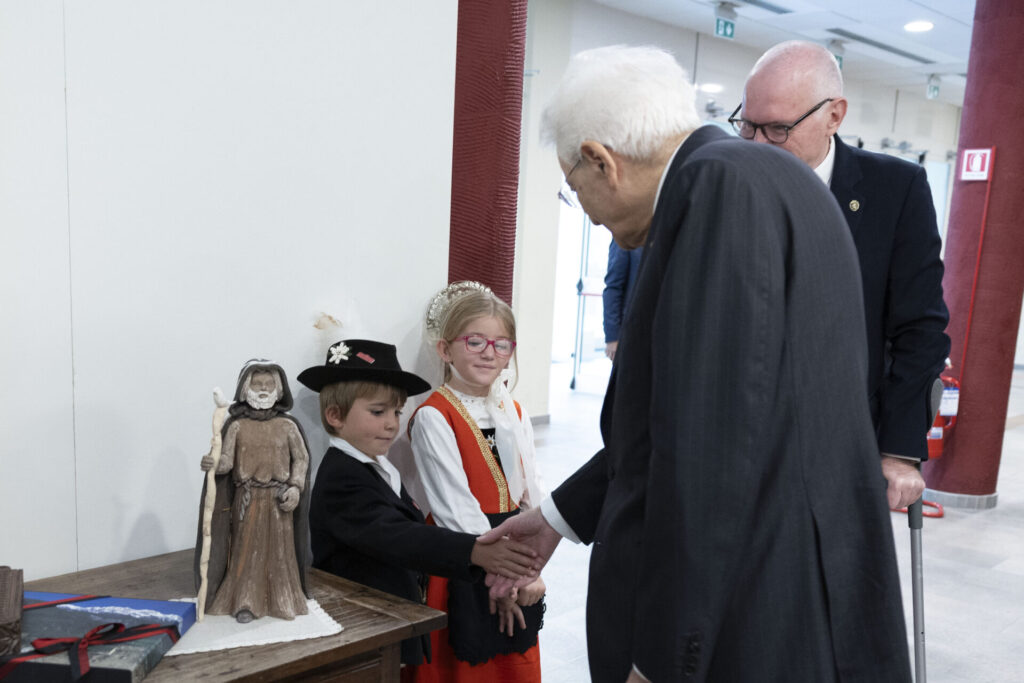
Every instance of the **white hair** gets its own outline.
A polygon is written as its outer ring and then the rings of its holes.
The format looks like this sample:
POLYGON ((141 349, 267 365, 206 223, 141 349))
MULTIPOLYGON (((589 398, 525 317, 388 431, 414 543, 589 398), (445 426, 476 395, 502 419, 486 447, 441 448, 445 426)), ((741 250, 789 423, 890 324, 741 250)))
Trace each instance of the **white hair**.
POLYGON ((695 106, 695 92, 684 71, 669 52, 653 47, 630 47, 619 45, 583 51, 572 57, 555 95, 543 113, 541 124, 542 141, 555 146, 558 158, 571 164, 580 158, 580 146, 586 140, 593 140, 635 160, 651 159, 667 140, 691 131, 702 125, 695 106))

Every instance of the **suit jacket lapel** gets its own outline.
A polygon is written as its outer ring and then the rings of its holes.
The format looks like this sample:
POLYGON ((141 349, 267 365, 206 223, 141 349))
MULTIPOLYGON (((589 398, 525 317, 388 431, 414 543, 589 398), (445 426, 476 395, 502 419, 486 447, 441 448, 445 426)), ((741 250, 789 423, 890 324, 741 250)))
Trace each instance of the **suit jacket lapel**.
POLYGON ((423 518, 422 512, 418 506, 408 493, 403 484, 400 490, 401 495, 400 497, 402 502, 405 503, 406 507, 414 512, 418 517, 423 518))
POLYGON ((346 459, 351 467, 362 469, 368 472, 385 496, 391 496, 398 500, 402 507, 406 508, 407 511, 422 518, 422 514, 403 486, 400 490, 401 495, 396 496, 394 491, 373 465, 358 460, 347 453, 336 448, 332 447, 331 449, 337 452, 338 456, 346 459))
POLYGON ((656 239, 655 231, 660 215, 659 208, 661 208, 666 200, 666 189, 674 186, 671 180, 672 176, 679 171, 690 155, 705 144, 718 140, 727 139, 732 137, 714 125, 705 125, 697 128, 686 138, 671 161, 652 219, 651 230, 648 236, 647 247, 653 244, 652 239, 656 239))
POLYGON ((863 176, 860 167, 850 148, 836 135, 832 138, 836 148, 835 158, 830 189, 837 200, 852 234, 856 235, 859 227, 860 219, 864 212, 866 197, 855 190, 863 176))
MULTIPOLYGON (((706 125, 697 128, 684 141, 670 162, 652 219, 643 254, 634 282, 632 298, 636 291, 636 283, 641 281, 646 263, 650 261, 649 255, 658 239, 659 225, 664 219, 664 211, 658 210, 666 204, 668 192, 675 186, 671 178, 679 171, 689 156, 702 146, 715 140, 730 139, 730 135, 713 125, 706 125)), ((602 408, 600 419, 600 428, 605 444, 610 433, 612 416, 614 408, 614 399, 618 362, 613 365, 602 408)), ((631 304, 627 310, 620 326, 619 353, 624 346, 628 349, 630 343, 626 341, 630 335, 629 331, 630 311, 634 308, 631 304)))
POLYGON ((399 488, 402 495, 396 495, 390 484, 384 478, 378 470, 372 464, 359 461, 357 463, 366 469, 376 480, 383 489, 392 496, 399 499, 402 503, 408 507, 412 507, 412 502, 408 495, 403 487, 399 488))
POLYGON ((356 462, 360 465, 367 469, 376 480, 387 496, 391 496, 398 500, 405 512, 415 519, 424 520, 423 514, 407 492, 404 486, 400 486, 400 495, 396 495, 394 491, 378 470, 371 463, 356 462))

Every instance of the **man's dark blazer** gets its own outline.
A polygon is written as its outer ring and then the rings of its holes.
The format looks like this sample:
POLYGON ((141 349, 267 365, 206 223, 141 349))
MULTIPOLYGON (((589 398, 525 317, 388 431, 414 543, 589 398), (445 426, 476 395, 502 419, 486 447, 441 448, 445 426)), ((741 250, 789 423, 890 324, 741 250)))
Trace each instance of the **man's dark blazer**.
MULTIPOLYGON (((469 563, 476 537, 426 524, 423 516, 403 487, 398 496, 372 466, 357 460, 339 449, 330 447, 318 470, 311 498, 309 517, 314 567, 386 592, 421 603, 421 573, 471 580, 482 578, 482 571, 469 563)), ((403 640, 401 659, 405 664, 420 664, 425 653, 429 658, 429 637, 403 640)))
POLYGON ((703 126, 690 135, 671 162, 655 212, 619 346, 601 420, 604 448, 552 494, 560 513, 584 542, 593 542, 587 620, 591 673, 595 681, 623 681, 634 663, 652 681, 832 681, 909 682, 909 659, 891 525, 866 396, 867 358, 856 252, 836 203, 806 165, 784 151, 734 138, 715 128, 703 126))
POLYGON ((932 197, 923 167, 898 158, 849 147, 835 135, 835 161, 830 187, 844 214, 857 250, 862 276, 869 359, 868 390, 881 452, 927 460, 926 436, 932 418, 928 403, 931 386, 942 370, 951 345, 944 331, 949 318, 942 294, 943 266, 940 257, 941 246, 932 197))

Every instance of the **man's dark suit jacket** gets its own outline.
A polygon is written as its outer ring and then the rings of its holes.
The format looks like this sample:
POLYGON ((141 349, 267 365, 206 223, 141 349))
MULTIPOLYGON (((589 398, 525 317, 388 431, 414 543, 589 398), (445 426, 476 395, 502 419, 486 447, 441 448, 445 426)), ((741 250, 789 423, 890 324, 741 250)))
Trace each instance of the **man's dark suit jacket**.
MULTIPOLYGON (((422 602, 421 585, 422 573, 471 580, 482 578, 482 571, 469 563, 476 537, 427 524, 403 486, 398 496, 372 466, 361 462, 333 446, 327 452, 318 470, 311 498, 309 517, 314 567, 415 602, 422 602)), ((405 664, 420 664, 425 653, 429 658, 429 636, 403 640, 401 659, 405 664)))
POLYGON ((942 370, 951 345, 944 331, 949 318, 942 294, 943 266, 940 257, 941 241, 938 234, 932 197, 923 167, 898 158, 849 147, 835 135, 835 161, 830 188, 844 214, 856 246, 862 274, 869 363, 868 390, 881 452, 927 460, 926 436, 932 418, 928 403, 931 386, 942 370))
POLYGON ((634 663, 652 681, 832 681, 909 682, 908 652, 891 525, 866 396, 867 368, 861 288, 855 250, 837 204, 807 166, 785 151, 731 137, 716 128, 702 127, 690 135, 672 161, 656 208, 630 308, 626 316, 601 421, 605 447, 552 494, 559 511, 582 540, 593 543, 587 617, 591 673, 595 681, 623 681, 634 663))

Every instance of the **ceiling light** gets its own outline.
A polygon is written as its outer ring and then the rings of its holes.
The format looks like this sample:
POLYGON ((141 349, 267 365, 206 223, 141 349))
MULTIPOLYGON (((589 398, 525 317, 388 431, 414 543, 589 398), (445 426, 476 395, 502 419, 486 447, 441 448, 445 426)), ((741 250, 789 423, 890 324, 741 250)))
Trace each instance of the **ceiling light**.
POLYGON ((845 56, 845 42, 840 40, 831 39, 826 42, 826 49, 834 55, 840 57, 845 56))
POLYGON ((713 83, 705 83, 697 86, 697 90, 701 92, 712 94, 716 94, 722 92, 724 88, 721 84, 713 83))
POLYGON ((738 6, 737 4, 726 1, 721 1, 716 3, 714 13, 715 17, 735 22, 737 19, 737 13, 735 10, 738 6))
POLYGON ((904 25, 904 29, 905 31, 917 33, 930 31, 935 26, 932 22, 925 20, 915 20, 904 25))

